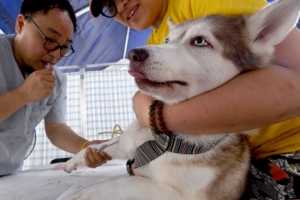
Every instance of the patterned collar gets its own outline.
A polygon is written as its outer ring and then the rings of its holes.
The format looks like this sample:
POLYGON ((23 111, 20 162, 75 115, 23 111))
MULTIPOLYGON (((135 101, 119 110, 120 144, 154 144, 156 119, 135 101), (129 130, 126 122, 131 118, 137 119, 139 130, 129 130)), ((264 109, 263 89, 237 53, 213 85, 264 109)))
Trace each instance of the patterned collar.
POLYGON ((218 145, 227 135, 221 138, 211 142, 199 143, 197 145, 193 143, 190 143, 175 135, 172 135, 168 136, 164 134, 153 134, 155 140, 151 140, 144 143, 136 149, 135 159, 134 160, 134 164, 135 168, 141 167, 142 166, 150 162, 158 157, 167 151, 175 153, 184 154, 197 154, 204 153, 212 149, 218 145))

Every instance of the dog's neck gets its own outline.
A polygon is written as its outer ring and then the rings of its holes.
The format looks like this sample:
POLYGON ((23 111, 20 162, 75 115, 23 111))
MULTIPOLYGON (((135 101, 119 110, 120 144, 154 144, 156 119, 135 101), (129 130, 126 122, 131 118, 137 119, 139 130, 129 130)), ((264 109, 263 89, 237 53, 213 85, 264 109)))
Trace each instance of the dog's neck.
POLYGON ((212 149, 216 147, 220 142, 229 135, 226 135, 210 142, 191 143, 174 134, 170 135, 160 134, 153 134, 155 140, 148 141, 143 144, 136 149, 134 164, 135 168, 140 167, 152 161, 166 152, 166 151, 174 153, 183 154, 198 154, 207 152, 212 149))

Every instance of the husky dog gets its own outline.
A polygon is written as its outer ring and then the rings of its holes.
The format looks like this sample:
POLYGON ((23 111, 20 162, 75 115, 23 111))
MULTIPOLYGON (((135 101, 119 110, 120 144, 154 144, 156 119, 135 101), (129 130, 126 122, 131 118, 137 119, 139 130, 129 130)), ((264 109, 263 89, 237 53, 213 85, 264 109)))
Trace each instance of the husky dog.
MULTIPOLYGON (((272 58, 274 46, 281 42, 295 25, 300 9, 300 0, 280 0, 250 16, 238 16, 234 17, 215 15, 199 18, 175 25, 169 19, 170 33, 166 39, 166 44, 157 46, 147 46, 132 50, 129 54, 130 62, 129 73, 134 76, 137 85, 141 91, 167 104, 175 104, 220 86, 244 71, 264 67, 269 63, 272 58)), ((152 161, 140 167, 136 168, 136 172, 143 176, 131 176, 121 178, 88 188, 75 195, 70 199, 175 199, 232 200, 239 199, 243 193, 246 183, 246 179, 249 168, 250 155, 247 138, 247 134, 255 134, 255 129, 248 132, 238 133, 204 134, 192 135, 177 133, 172 134, 185 142, 195 145, 218 142, 211 149, 203 153, 193 154, 181 154, 167 151, 152 161)), ((155 136, 150 130, 140 126, 138 122, 133 121, 123 135, 105 143, 91 146, 97 148, 108 147, 103 150, 114 159, 128 159, 136 157, 136 149, 145 142, 155 140, 155 136)), ((84 162, 85 150, 82 150, 65 164, 64 170, 69 173, 84 162)))

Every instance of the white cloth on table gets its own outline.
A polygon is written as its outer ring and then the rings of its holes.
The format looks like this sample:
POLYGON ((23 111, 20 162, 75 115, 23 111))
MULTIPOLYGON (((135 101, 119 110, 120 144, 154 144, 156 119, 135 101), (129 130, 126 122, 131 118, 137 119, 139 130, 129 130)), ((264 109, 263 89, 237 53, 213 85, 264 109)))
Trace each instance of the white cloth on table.
POLYGON ((3 177, 0 178, 0 199, 3 200, 62 200, 65 198, 77 193, 86 188, 93 185, 123 177, 129 176, 126 171, 125 162, 123 161, 111 161, 95 169, 85 167, 81 167, 69 174, 62 170, 62 163, 54 164, 35 168, 12 175, 3 177))

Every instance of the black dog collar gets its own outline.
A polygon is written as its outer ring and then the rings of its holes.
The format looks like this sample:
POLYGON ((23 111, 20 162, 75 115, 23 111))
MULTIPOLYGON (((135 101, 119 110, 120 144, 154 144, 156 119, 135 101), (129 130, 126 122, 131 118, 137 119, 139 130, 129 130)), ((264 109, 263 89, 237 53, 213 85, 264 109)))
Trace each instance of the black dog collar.
POLYGON ((126 163, 126 169, 128 173, 130 176, 134 176, 134 174, 132 170, 132 164, 134 163, 134 159, 128 159, 128 161, 126 163))

